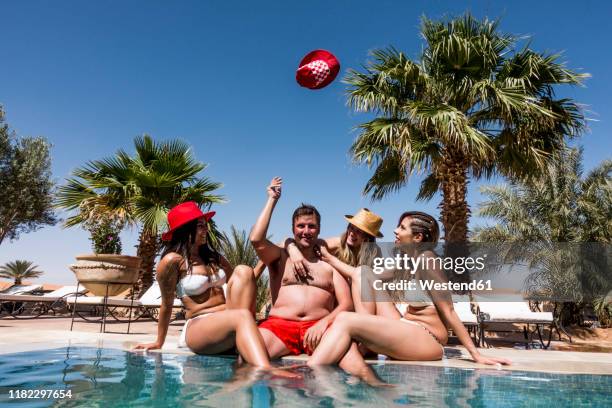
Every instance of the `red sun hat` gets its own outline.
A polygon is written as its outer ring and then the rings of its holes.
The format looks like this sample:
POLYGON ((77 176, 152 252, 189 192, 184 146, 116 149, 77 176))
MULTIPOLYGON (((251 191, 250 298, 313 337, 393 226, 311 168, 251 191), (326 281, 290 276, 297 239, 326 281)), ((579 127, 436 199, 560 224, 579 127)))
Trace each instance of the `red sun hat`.
POLYGON ((311 89, 320 89, 330 84, 336 77, 340 69, 340 64, 337 58, 332 54, 325 50, 314 50, 306 55, 302 60, 296 73, 296 80, 301 86, 311 89))
POLYGON ((195 202, 189 201, 180 204, 172 208, 168 213, 167 218, 169 227, 168 231, 162 234, 162 241, 171 241, 173 232, 180 227, 194 220, 204 217, 207 222, 217 213, 214 211, 203 213, 195 202))

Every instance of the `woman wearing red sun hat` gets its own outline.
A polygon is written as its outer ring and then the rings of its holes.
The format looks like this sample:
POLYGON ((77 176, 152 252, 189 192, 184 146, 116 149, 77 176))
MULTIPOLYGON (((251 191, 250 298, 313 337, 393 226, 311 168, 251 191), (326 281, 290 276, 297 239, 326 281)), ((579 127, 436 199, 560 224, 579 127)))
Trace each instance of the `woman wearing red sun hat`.
MULTIPOLYGON (((249 266, 240 265, 235 268, 208 242, 208 222, 216 212, 203 213, 195 202, 186 202, 173 207, 168 214, 169 230, 162 235, 164 246, 162 256, 157 268, 157 277, 162 295, 157 337, 156 342, 136 345, 135 349, 149 350, 161 348, 165 342, 175 295, 181 298, 187 313, 187 321, 183 328, 179 342, 179 347, 187 347, 197 354, 215 354, 226 351, 235 346, 245 361, 256 366, 267 368, 271 367, 264 343, 249 308, 250 296, 239 296, 246 290, 251 288, 250 280, 254 279, 253 270, 249 266), (226 301, 223 286, 227 282, 228 293, 235 295, 226 301)), ((279 375, 294 376, 285 371, 279 375)))

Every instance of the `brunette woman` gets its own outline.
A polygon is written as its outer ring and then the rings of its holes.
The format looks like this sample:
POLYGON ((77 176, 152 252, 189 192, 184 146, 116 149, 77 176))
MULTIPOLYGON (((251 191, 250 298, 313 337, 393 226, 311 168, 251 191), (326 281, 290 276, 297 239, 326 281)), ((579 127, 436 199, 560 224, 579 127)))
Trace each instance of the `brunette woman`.
POLYGON ((253 365, 265 368, 270 367, 269 359, 262 339, 250 309, 254 295, 254 278, 252 268, 242 265, 235 268, 220 254, 215 250, 208 239, 208 222, 216 212, 203 213, 195 202, 185 202, 171 209, 168 215, 169 230, 163 234, 164 249, 156 271, 162 297, 156 342, 136 345, 135 349, 149 350, 162 348, 166 338, 175 296, 180 297, 185 307, 187 320, 183 328, 179 342, 179 347, 187 347, 197 354, 216 354, 229 350, 235 346, 244 360, 253 365), (225 298, 223 286, 227 282, 228 299, 225 298))
MULTIPOLYGON (((354 341, 361 343, 374 352, 399 360, 437 360, 443 358, 444 346, 448 340, 447 329, 451 328, 476 363, 487 364, 510 364, 509 360, 500 358, 486 357, 480 354, 453 308, 452 299, 448 292, 437 291, 429 293, 417 289, 413 294, 409 307, 402 317, 393 303, 386 301, 375 301, 375 314, 369 314, 346 312, 339 314, 334 323, 326 332, 318 346, 308 361, 308 365, 313 366, 342 362, 341 367, 357 375, 371 373, 357 348, 351 346, 354 341)), ((430 214, 414 211, 402 213, 395 231, 395 244, 410 244, 437 243, 439 236, 438 222, 430 214)), ((444 282, 442 271, 434 269, 416 271, 415 280, 433 279, 438 282, 444 282)), ((426 249, 422 252, 409 254, 413 256, 421 256, 426 259, 437 257, 432 249, 426 249)), ((322 247, 322 258, 333 265, 333 256, 322 247)), ((355 276, 362 276, 354 267, 351 273, 355 276)), ((423 262, 423 264, 438 264, 435 262, 423 262)))

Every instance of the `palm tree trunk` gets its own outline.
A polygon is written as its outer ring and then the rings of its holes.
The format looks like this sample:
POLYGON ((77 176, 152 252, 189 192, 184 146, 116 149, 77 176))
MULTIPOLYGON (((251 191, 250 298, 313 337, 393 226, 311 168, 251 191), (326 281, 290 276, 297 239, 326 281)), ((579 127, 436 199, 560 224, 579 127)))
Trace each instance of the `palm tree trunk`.
POLYGON ((439 206, 441 210, 441 219, 444 229, 444 238, 445 242, 462 243, 467 242, 468 238, 468 222, 470 214, 470 210, 466 199, 468 182, 467 173, 468 164, 466 158, 461 155, 450 154, 439 167, 438 177, 441 181, 442 191, 442 201, 439 206))
MULTIPOLYGON (((466 199, 468 182, 467 175, 468 162, 463 155, 449 154, 439 168, 442 191, 441 218, 444 229, 444 252, 446 257, 456 258, 469 256, 468 239, 468 223, 470 212, 466 199)), ((446 271, 447 278, 455 282, 470 282, 470 273, 457 274, 452 271, 446 271)), ((468 294, 470 301, 474 300, 471 291, 459 291, 455 293, 464 295, 468 294)))
POLYGON ((150 230, 143 228, 140 234, 139 241, 139 245, 137 251, 137 255, 142 259, 139 277, 135 290, 138 298, 140 298, 145 291, 151 287, 154 277, 154 272, 155 258, 158 247, 158 239, 157 235, 153 234, 150 230))

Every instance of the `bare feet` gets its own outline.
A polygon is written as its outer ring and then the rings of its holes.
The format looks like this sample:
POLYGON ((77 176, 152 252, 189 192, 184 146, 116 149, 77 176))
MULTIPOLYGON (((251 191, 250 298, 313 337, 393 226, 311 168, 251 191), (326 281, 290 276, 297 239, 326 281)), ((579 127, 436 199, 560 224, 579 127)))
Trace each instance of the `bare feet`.
POLYGON ((394 388, 395 385, 387 383, 380 379, 373 369, 369 366, 365 366, 360 372, 356 374, 360 379, 366 383, 371 386, 376 387, 394 388))
POLYGON ((264 370, 273 376, 276 377, 291 379, 302 379, 303 375, 299 373, 296 373, 285 367, 273 367, 264 370))

